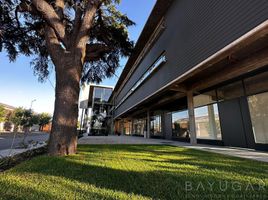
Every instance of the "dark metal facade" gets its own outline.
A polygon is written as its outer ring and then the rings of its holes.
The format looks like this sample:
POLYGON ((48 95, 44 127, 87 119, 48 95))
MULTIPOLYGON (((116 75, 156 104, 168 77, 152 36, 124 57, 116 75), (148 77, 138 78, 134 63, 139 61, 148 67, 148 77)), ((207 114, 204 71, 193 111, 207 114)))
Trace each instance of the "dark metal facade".
POLYGON ((165 24, 166 28, 159 38, 133 73, 130 78, 116 97, 115 105, 127 94, 130 89, 141 77, 164 51, 168 61, 163 65, 148 79, 127 99, 115 111, 115 116, 119 116, 133 106, 137 104, 160 89, 167 84, 226 46, 234 41, 252 29, 268 19, 268 0, 208 0, 204 1, 200 0, 175 0, 169 9, 165 16, 165 24))

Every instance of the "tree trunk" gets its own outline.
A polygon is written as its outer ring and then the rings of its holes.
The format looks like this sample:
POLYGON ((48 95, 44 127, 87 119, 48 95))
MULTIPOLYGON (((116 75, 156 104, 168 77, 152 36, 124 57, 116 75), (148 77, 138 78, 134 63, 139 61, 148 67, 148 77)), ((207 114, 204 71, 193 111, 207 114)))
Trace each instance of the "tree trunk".
POLYGON ((67 55, 62 58, 56 63, 55 62, 56 76, 55 107, 52 124, 52 130, 51 132, 48 147, 49 145, 49 155, 63 156, 66 155, 75 154, 77 149, 77 131, 78 109, 79 94, 80 90, 81 65, 79 62, 67 55))

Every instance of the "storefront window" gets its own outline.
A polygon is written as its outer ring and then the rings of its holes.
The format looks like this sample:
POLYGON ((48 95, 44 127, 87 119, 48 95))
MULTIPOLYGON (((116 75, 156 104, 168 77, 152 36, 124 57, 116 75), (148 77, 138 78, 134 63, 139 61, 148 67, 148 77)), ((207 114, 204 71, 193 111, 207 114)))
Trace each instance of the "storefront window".
POLYGON ((162 116, 159 115, 151 117, 150 127, 151 131, 150 132, 152 136, 162 137, 163 136, 162 134, 161 121, 161 117, 162 116))
POLYGON ((200 139, 220 140, 221 140, 221 132, 219 119, 218 108, 217 104, 212 104, 203 107, 197 108, 195 110, 195 114, 196 128, 197 138, 200 139))
POLYGON ((252 124, 253 131, 256 143, 268 144, 268 97, 268 93, 264 93, 256 95, 255 95, 248 97, 249 106, 252 124))
POLYGON ((172 137, 175 138, 188 138, 190 137, 189 132, 189 120, 188 111, 182 111, 178 112, 172 113, 172 137))
POLYGON ((124 120, 124 134, 127 135, 131 135, 132 125, 131 121, 126 120, 125 122, 124 120))
POLYGON ((133 135, 143 136, 146 130, 146 120, 144 119, 135 119, 133 122, 133 135))

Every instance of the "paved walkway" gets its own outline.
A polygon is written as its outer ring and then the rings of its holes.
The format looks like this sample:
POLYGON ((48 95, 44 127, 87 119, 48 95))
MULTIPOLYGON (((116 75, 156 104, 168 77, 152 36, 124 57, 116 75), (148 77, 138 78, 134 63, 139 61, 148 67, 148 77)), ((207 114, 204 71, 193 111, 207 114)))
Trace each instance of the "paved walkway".
MULTIPOLYGON (((13 142, 13 148, 17 148, 19 147, 21 142, 22 142, 24 137, 24 133, 18 133, 14 135, 14 133, 2 133, 4 134, 0 134, 0 151, 2 150, 6 150, 11 148, 13 142), (15 139, 14 137, 15 135, 15 139)), ((49 134, 45 133, 38 132, 34 133, 29 133, 25 139, 25 143, 34 142, 32 141, 39 142, 44 142, 48 140, 49 136, 49 134)))
POLYGON ((141 137, 121 136, 90 136, 88 137, 84 137, 79 140, 79 144, 152 144, 171 145, 175 146, 195 149, 205 151, 223 154, 226 155, 232 156, 249 159, 265 162, 268 162, 268 153, 262 152, 257 151, 249 149, 238 148, 224 147, 220 146, 200 145, 200 144, 193 146, 188 143, 167 140, 157 139, 146 139, 141 137))

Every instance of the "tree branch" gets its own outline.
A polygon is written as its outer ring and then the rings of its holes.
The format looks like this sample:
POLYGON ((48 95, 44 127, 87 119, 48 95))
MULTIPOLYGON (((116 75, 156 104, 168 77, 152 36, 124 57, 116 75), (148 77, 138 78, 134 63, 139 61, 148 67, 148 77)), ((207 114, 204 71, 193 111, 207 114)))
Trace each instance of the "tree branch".
POLYGON ((45 1, 43 0, 32 0, 32 2, 36 9, 43 17, 47 22, 54 30, 57 37, 65 46, 66 47, 68 43, 67 44, 68 39, 65 32, 65 27, 60 18, 57 14, 52 6, 45 1))
POLYGON ((103 1, 104 0, 89 0, 86 7, 84 16, 82 20, 80 29, 78 34, 76 38, 76 43, 78 48, 82 48, 81 49, 85 47, 87 42, 88 42, 89 36, 89 32, 92 25, 93 20, 97 10, 103 1))
MULTIPOLYGON (((45 32, 46 32, 45 36, 46 46, 53 62, 54 63, 58 63, 58 60, 61 59, 64 52, 63 53, 63 49, 62 49, 58 39, 53 28, 47 25, 45 27, 45 32)), ((58 66, 60 66, 59 64, 58 66)))
POLYGON ((77 5, 76 4, 75 11, 75 16, 73 28, 72 37, 72 38, 75 43, 76 37, 77 35, 81 26, 81 20, 83 13, 82 8, 77 5))
POLYGON ((20 13, 27 12, 33 15, 37 15, 39 14, 36 8, 30 3, 24 0, 22 1, 21 2, 18 6, 17 5, 16 12, 22 12, 20 13))
POLYGON ((56 0, 55 2, 56 12, 61 20, 63 19, 64 15, 64 9, 65 5, 64 0, 56 0))
POLYGON ((97 61, 103 57, 103 56, 111 51, 111 48, 106 45, 102 44, 87 44, 86 47, 86 56, 85 61, 88 62, 97 61))

